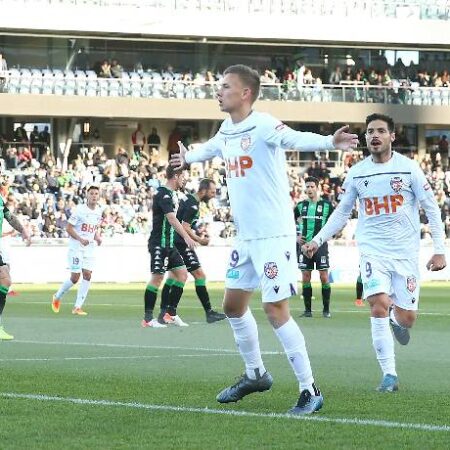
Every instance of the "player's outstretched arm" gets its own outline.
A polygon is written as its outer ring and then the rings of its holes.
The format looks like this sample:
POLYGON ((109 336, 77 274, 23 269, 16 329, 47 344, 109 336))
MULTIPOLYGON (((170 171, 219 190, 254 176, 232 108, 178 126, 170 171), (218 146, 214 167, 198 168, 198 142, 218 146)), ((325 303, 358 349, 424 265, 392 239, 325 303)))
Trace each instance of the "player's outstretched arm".
POLYGON ((27 246, 31 246, 31 238, 28 229, 25 227, 23 225, 17 217, 13 214, 11 214, 8 210, 8 212, 5 216, 6 219, 13 229, 20 233, 24 242, 25 242, 27 246))
POLYGON ((197 148, 188 152, 186 148, 182 143, 183 142, 178 141, 180 152, 177 154, 172 155, 169 164, 173 166, 176 169, 184 168, 188 164, 196 162, 200 162, 212 159, 216 156, 221 156, 221 143, 216 135, 205 143, 201 145, 197 148))

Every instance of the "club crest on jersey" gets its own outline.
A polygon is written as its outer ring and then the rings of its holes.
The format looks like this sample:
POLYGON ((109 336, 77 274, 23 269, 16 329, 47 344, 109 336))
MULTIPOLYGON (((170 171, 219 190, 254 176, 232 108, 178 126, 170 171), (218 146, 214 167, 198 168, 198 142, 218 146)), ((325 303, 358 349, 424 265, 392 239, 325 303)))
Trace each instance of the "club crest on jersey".
POLYGON ((268 262, 264 264, 264 274, 265 274, 267 278, 272 279, 276 278, 278 274, 279 271, 278 270, 277 264, 274 262, 268 262))
POLYGON ((390 181, 390 185, 393 190, 398 193, 399 192, 401 191, 404 185, 403 181, 401 177, 392 177, 390 181))
POLYGON ((416 290, 417 284, 416 278, 413 276, 409 276, 411 277, 407 277, 407 287, 408 291, 412 293, 416 290))
POLYGON ((247 151, 249 148, 251 144, 251 136, 248 134, 246 134, 242 136, 240 144, 241 148, 243 151, 247 151))

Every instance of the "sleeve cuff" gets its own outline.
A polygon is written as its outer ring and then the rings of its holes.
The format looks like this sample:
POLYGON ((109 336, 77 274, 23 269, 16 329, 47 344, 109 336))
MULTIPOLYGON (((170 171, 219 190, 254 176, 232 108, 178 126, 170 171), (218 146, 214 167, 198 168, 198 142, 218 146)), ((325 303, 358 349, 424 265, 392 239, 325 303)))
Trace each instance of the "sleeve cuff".
POLYGON ((333 143, 333 135, 328 135, 330 136, 326 136, 325 143, 325 150, 331 150, 335 149, 335 147, 333 143))

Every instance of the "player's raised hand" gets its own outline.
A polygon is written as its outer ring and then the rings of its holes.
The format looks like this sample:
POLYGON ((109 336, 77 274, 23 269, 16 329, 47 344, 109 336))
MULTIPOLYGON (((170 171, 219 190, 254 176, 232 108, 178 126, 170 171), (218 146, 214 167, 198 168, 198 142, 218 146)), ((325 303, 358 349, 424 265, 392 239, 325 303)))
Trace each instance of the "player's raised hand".
POLYGON ((333 143, 334 147, 338 149, 345 150, 353 149, 357 147, 359 143, 358 136, 355 134, 349 133, 349 125, 345 125, 347 126, 342 127, 335 132, 333 136, 333 143))
POLYGON ((186 148, 181 141, 178 141, 178 145, 180 150, 180 152, 176 154, 173 154, 170 159, 169 164, 175 168, 173 169, 180 169, 184 167, 185 167, 186 163, 185 156, 187 152, 186 148))
POLYGON ((199 244, 189 236, 186 236, 184 239, 184 240, 186 244, 190 249, 193 249, 199 244))
POLYGON ((434 254, 429 261, 426 266, 428 270, 433 271, 438 271, 444 269, 446 266, 446 260, 445 255, 441 254, 434 254))
POLYGON ((308 243, 304 244, 301 248, 303 254, 309 258, 313 258, 311 257, 317 252, 318 248, 317 242, 311 241, 308 243))

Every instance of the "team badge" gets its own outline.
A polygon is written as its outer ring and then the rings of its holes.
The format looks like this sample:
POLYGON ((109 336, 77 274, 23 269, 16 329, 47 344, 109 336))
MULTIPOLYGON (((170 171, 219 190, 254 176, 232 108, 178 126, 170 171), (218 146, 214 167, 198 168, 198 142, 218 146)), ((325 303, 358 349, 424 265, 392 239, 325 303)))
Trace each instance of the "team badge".
POLYGON ((411 277, 407 277, 407 287, 408 291, 412 293, 416 290, 417 284, 416 278, 413 276, 409 276, 411 277))
POLYGON ((278 268, 276 263, 274 262, 268 262, 264 264, 264 274, 265 274, 267 278, 272 279, 276 278, 278 274, 278 268))
POLYGON ((398 193, 399 192, 401 191, 404 185, 403 181, 401 177, 392 177, 390 181, 390 185, 393 190, 398 193))
POLYGON ((245 134, 241 139, 241 143, 240 144, 241 148, 243 151, 247 151, 249 148, 251 144, 251 138, 249 134, 245 134))
POLYGON ((276 294, 278 294, 280 287, 278 286, 274 286, 273 288, 276 294))
POLYGON ((322 205, 318 205, 317 208, 317 212, 320 213, 321 213, 323 208, 322 209, 322 205))
POLYGON ((370 182, 366 179, 365 181, 364 179, 364 185, 367 189, 367 187, 369 183, 370 182))
POLYGON ((285 255, 288 261, 290 260, 291 253, 288 251, 287 252, 286 250, 285 255))

